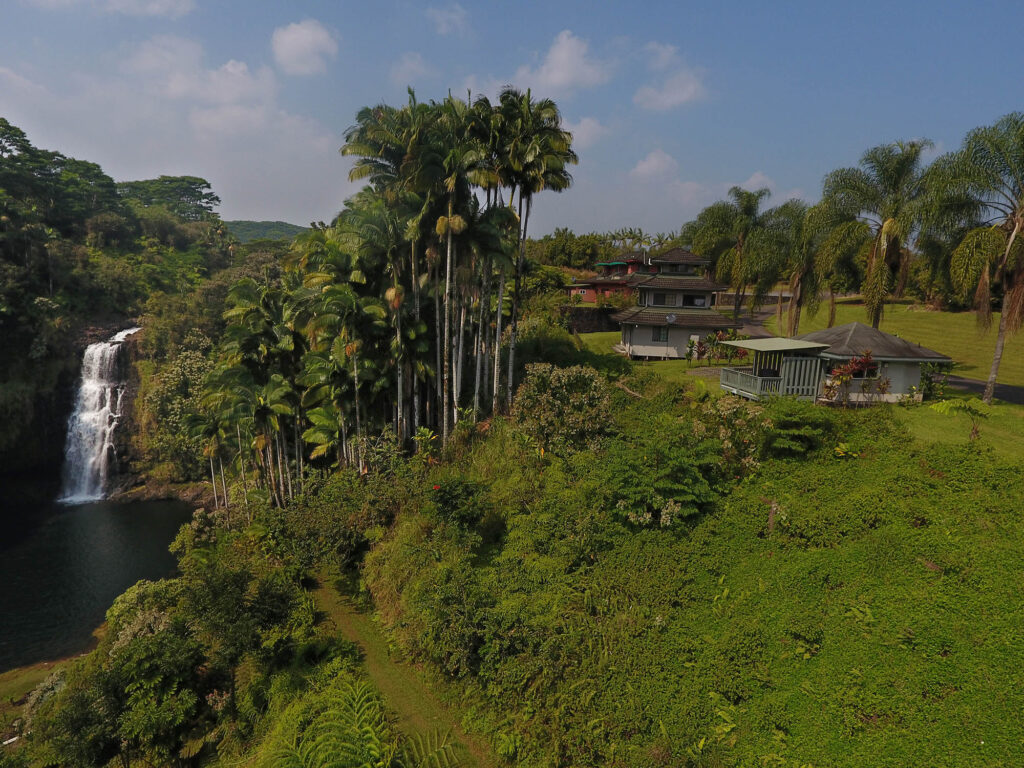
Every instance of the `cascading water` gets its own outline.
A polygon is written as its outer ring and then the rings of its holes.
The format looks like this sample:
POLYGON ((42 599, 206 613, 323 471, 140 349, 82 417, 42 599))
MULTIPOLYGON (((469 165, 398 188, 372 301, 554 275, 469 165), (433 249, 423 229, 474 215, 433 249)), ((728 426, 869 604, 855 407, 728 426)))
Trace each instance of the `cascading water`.
POLYGON ((121 415, 122 399, 126 384, 121 378, 118 365, 118 354, 125 339, 141 329, 136 327, 119 332, 107 341, 89 345, 84 352, 80 385, 73 413, 69 419, 64 464, 62 502, 72 504, 98 500, 104 497, 113 451, 113 435, 121 415))

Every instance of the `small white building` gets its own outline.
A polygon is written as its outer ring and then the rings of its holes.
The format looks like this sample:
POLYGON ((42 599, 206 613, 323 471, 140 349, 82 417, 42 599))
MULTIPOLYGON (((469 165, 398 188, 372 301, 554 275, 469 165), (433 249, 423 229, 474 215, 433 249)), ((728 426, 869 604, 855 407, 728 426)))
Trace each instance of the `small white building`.
POLYGON ((950 357, 858 322, 804 334, 795 338, 767 338, 725 342, 752 352, 752 365, 741 368, 724 368, 719 379, 721 388, 733 394, 756 400, 773 395, 793 395, 801 399, 823 399, 854 403, 869 402, 893 402, 906 397, 918 397, 923 365, 927 363, 951 363, 950 357), (870 363, 861 366, 841 384, 833 373, 852 360, 862 360, 870 355, 870 363))

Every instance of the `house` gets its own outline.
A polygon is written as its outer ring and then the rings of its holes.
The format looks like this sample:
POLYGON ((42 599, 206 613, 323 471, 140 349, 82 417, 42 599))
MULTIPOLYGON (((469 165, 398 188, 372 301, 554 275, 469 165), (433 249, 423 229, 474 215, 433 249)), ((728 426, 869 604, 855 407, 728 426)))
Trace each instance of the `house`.
POLYGON ((635 287, 637 294, 637 306, 613 314, 612 318, 620 323, 622 338, 618 348, 629 357, 650 359, 685 358, 690 341, 703 339, 710 333, 739 327, 740 323, 715 312, 716 294, 728 287, 710 280, 708 273, 710 261, 680 248, 675 248, 663 254, 647 257, 646 262, 650 271, 645 277, 637 273, 635 287))
POLYGON ((634 295, 638 284, 650 277, 655 271, 647 261, 647 255, 642 252, 623 253, 613 261, 599 262, 595 265, 601 274, 583 281, 573 282, 568 288, 570 298, 579 297, 580 302, 597 303, 604 299, 620 295, 634 295))
POLYGON ((723 342, 752 352, 752 365, 740 368, 726 368, 721 371, 720 387, 730 393, 755 400, 774 395, 792 395, 800 399, 853 402, 891 402, 907 397, 917 397, 924 363, 951 363, 947 356, 858 322, 804 334, 795 338, 766 338, 723 342))

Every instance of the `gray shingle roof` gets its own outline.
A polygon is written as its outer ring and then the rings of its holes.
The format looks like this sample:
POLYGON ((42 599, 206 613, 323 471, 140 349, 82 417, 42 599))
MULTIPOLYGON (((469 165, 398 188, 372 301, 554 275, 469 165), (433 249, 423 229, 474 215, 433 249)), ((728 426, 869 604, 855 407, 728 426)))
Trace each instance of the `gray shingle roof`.
POLYGON ((830 345, 827 349, 822 350, 821 356, 842 359, 863 355, 870 350, 873 359, 886 361, 943 362, 951 360, 947 356, 858 322, 852 322, 844 325, 800 335, 797 339, 830 345))
POLYGON ((708 291, 713 292, 726 290, 728 286, 714 282, 702 276, 689 276, 665 274, 660 274, 651 277, 638 286, 647 289, 659 289, 699 291, 708 291))
POLYGON ((622 323, 653 326, 669 326, 695 328, 721 329, 738 328, 743 324, 735 321, 709 309, 662 308, 635 307, 612 314, 612 319, 622 323), (667 320, 671 315, 672 321, 667 320))
POLYGON ((652 263, 679 264, 709 264, 710 260, 679 247, 675 247, 659 255, 653 255, 649 258, 652 263))

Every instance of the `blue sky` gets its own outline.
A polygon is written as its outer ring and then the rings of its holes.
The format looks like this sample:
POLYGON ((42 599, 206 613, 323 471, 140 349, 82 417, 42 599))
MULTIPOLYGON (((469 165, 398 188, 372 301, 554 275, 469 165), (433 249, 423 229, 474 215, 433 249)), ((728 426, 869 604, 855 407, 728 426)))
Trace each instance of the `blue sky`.
POLYGON ((816 200, 825 172, 852 163, 871 145, 928 136, 939 152, 956 148, 967 130, 1024 107, 1024 9, 1014 2, 706 3, 658 2, 377 2, 218 0, 1 0, 3 20, 0 50, 0 114, 27 131, 34 144, 100 163, 116 180, 188 173, 206 177, 221 197, 224 218, 282 219, 302 224, 331 218, 355 187, 347 181, 348 162, 337 154, 345 130, 363 104, 404 101, 407 83, 425 100, 467 90, 495 95, 504 83, 556 98, 581 154, 573 189, 537 197, 531 233, 542 234, 564 225, 581 232, 637 225, 652 232, 674 230, 734 184, 771 188, 776 205, 790 195, 816 200))

